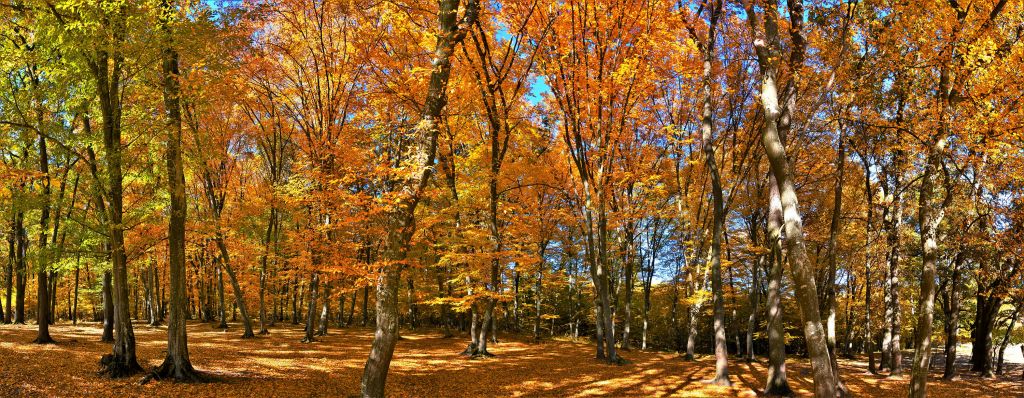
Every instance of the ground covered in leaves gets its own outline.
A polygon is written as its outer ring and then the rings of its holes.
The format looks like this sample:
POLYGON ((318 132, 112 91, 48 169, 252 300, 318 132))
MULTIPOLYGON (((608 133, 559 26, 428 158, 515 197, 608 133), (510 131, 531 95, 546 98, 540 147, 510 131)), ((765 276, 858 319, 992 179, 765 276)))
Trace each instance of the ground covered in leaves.
MULTIPOLYGON (((228 397, 253 396, 307 397, 312 396, 352 396, 358 393, 359 381, 372 336, 369 328, 331 329, 329 335, 309 344, 300 343, 302 326, 278 325, 270 335, 250 340, 239 340, 241 332, 236 326, 225 332, 207 324, 189 323, 191 362, 214 381, 200 384, 179 384, 157 381, 138 386, 142 374, 128 379, 110 380, 97 376, 99 357, 110 350, 110 344, 101 343, 99 324, 60 325, 50 328, 57 345, 33 345, 34 325, 0 325, 0 396, 128 396, 153 397, 206 396, 228 397)), ((464 338, 443 338, 438 332, 425 331, 403 331, 404 339, 398 343, 388 380, 388 395, 405 397, 470 396, 677 396, 694 397, 717 396, 756 396, 765 379, 765 363, 729 362, 733 388, 708 386, 701 382, 714 376, 713 358, 707 357, 687 363, 676 354, 632 351, 622 354, 630 363, 620 366, 604 364, 593 359, 593 346, 552 340, 536 344, 509 337, 492 347, 495 358, 472 360, 458 355, 465 345, 464 338)), ((1024 395, 1020 366, 1013 366, 1003 378, 985 379, 966 373, 958 381, 940 381, 936 372, 929 386, 930 396, 975 397, 1007 397, 1024 395)), ((909 376, 893 377, 869 375, 863 361, 842 361, 844 380, 856 397, 906 396, 909 376)), ((135 325, 139 359, 143 366, 150 370, 161 362, 166 344, 166 329, 135 325)), ((794 357, 787 365, 790 382, 799 395, 810 395, 810 375, 803 361, 794 357)), ((932 368, 939 372, 940 363, 932 368)))

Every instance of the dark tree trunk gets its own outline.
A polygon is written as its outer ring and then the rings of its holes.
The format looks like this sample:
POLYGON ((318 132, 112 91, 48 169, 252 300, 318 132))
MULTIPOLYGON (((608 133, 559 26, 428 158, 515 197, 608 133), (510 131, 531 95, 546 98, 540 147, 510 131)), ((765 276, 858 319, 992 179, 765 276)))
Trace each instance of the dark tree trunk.
POLYGON ((13 323, 20 324, 25 324, 26 320, 25 311, 25 303, 27 279, 27 266, 26 262, 27 248, 27 232, 24 226, 24 212, 19 211, 15 217, 15 227, 17 239, 17 247, 15 257, 16 293, 14 319, 13 323))
MULTIPOLYGON (((162 62, 164 101, 167 114, 166 122, 168 129, 166 140, 166 159, 170 214, 168 225, 168 259, 170 295, 169 314, 167 325, 167 347, 166 356, 162 364, 153 371, 152 376, 159 378, 168 378, 180 381, 200 380, 201 376, 195 370, 190 361, 186 325, 186 274, 185 255, 187 208, 185 189, 184 168, 181 153, 182 130, 181 125, 179 57, 174 45, 175 34, 172 30, 172 22, 177 12, 173 0, 161 0, 161 11, 160 26, 165 40, 161 54, 162 62)), ((161 295, 157 294, 157 300, 162 302, 161 295)), ((155 285, 159 287, 158 278, 155 285)), ((157 278, 154 267, 154 278, 157 278)))
POLYGON ((971 335, 972 337, 972 366, 971 371, 980 372, 983 377, 992 377, 993 375, 991 352, 992 352, 992 333, 998 312, 1003 302, 1002 297, 983 295, 976 295, 977 309, 971 335))
POLYGON ((114 310, 111 286, 111 281, 112 277, 110 271, 104 271, 102 286, 103 306, 103 331, 101 339, 102 342, 113 342, 114 340, 113 334, 114 324, 113 318, 114 316, 114 310))
MULTIPOLYGON (((37 265, 37 317, 38 333, 36 338, 33 342, 39 344, 49 344, 54 342, 49 333, 49 326, 51 319, 51 296, 49 292, 50 284, 47 278, 49 265, 45 253, 47 245, 47 232, 50 213, 50 179, 48 165, 49 161, 45 136, 40 135, 38 140, 39 152, 39 172, 44 175, 42 192, 43 200, 40 219, 39 244, 40 253, 39 257, 40 261, 37 265)), ((38 112, 39 123, 42 123, 43 113, 41 107, 38 112)))
POLYGON ((353 324, 353 320, 358 290, 353 290, 352 295, 348 316, 346 321, 346 325, 350 326, 353 324))

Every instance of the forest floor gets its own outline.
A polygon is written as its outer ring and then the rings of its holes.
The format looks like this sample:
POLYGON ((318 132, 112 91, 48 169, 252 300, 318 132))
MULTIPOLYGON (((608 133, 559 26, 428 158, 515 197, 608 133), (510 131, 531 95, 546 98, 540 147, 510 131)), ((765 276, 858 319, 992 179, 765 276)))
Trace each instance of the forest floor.
MULTIPOLYGON (((37 345, 30 343, 35 336, 35 325, 0 325, 0 397, 41 396, 127 396, 148 397, 213 396, 347 397, 357 394, 362 370, 372 337, 371 328, 331 329, 328 335, 311 344, 299 343, 303 334, 301 325, 277 324, 270 335, 241 341, 238 324, 226 331, 212 328, 210 324, 189 323, 189 344, 192 363, 214 381, 195 385, 155 381, 139 386, 142 375, 114 381, 97 376, 99 356, 110 352, 110 344, 100 342, 99 324, 59 325, 50 328, 57 345, 37 345)), ((508 337, 490 348, 497 357, 475 361, 458 355, 467 343, 463 338, 444 338, 433 330, 413 331, 403 330, 404 339, 398 342, 387 383, 388 395, 416 397, 467 396, 495 397, 500 396, 673 396, 696 397, 730 396, 751 397, 759 393, 765 379, 765 360, 749 364, 737 359, 730 359, 731 387, 716 387, 701 383, 714 375, 713 357, 707 356, 689 363, 672 353, 629 351, 621 353, 630 363, 618 367, 593 360, 594 347, 580 343, 550 340, 537 344, 508 337)), ((962 368, 962 378, 949 382, 940 380, 942 363, 934 363, 928 391, 934 397, 999 397, 1024 396, 1020 365, 1014 364, 1002 378, 982 379, 962 368)), ((842 360, 843 379, 855 397, 906 397, 909 375, 894 377, 867 374, 864 361, 842 360)), ((161 363, 166 345, 166 329, 135 324, 139 362, 148 370, 161 363)), ((791 357, 787 364, 789 382, 799 395, 810 395, 810 373, 805 360, 791 357)))

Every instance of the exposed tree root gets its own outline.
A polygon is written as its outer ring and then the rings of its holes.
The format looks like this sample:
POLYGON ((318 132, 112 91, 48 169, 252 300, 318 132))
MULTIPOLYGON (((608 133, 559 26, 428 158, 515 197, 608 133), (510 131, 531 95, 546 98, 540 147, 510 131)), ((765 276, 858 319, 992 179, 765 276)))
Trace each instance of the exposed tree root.
POLYGON ((164 380, 186 383, 202 383, 210 381, 210 378, 193 368, 190 362, 186 362, 179 366, 175 364, 173 358, 168 356, 160 366, 155 368, 143 378, 138 381, 138 385, 144 385, 153 380, 159 381, 164 380))
POLYGON ((101 369, 98 374, 114 379, 127 377, 144 371, 135 359, 130 360, 121 356, 116 356, 113 354, 107 354, 100 358, 101 369))

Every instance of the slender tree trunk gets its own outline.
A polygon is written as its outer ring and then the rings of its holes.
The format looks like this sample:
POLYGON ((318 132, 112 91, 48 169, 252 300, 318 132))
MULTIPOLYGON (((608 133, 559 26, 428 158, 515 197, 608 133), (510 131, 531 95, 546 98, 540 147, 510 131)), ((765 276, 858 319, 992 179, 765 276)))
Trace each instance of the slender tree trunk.
POLYGON ((750 315, 749 313, 746 335, 746 359, 747 363, 756 361, 754 349, 754 340, 753 336, 757 325, 757 315, 760 303, 759 284, 760 286, 759 275, 759 269, 764 267, 765 256, 761 255, 751 267, 752 282, 749 296, 750 308, 750 315))
POLYGON ((14 272, 17 254, 16 253, 16 243, 18 232, 15 221, 16 215, 12 208, 11 229, 7 238, 8 246, 8 257, 5 269, 5 293, 6 309, 3 313, 3 323, 13 323, 14 317, 14 313, 12 305, 12 295, 14 287, 14 272))
POLYGON ((24 227, 24 211, 19 211, 15 217, 15 229, 17 244, 15 256, 15 269, 16 277, 15 288, 16 292, 14 318, 13 324, 25 324, 26 320, 25 311, 25 304, 27 277, 27 266, 26 262, 27 248, 27 233, 24 227))
POLYGON ((362 320, 361 325, 365 327, 368 323, 369 317, 368 306, 369 286, 365 286, 363 289, 362 312, 362 320))
POLYGON ((79 259, 76 258, 75 276, 74 289, 74 300, 71 306, 70 312, 71 312, 70 316, 72 320, 73 325, 77 325, 78 315, 78 309, 79 285, 80 269, 78 265, 79 259))
POLYGON ((316 334, 318 336, 326 336, 328 333, 328 328, 330 309, 330 281, 328 280, 323 283, 324 292, 322 298, 322 308, 320 316, 319 325, 316 334))
POLYGON ((721 250, 725 216, 721 180, 715 157, 715 147, 713 133, 714 128, 713 91, 713 68, 716 24, 722 7, 721 1, 717 0, 710 10, 707 37, 703 45, 703 76, 702 80, 703 108, 701 125, 702 135, 702 146, 705 156, 705 164, 711 177, 711 182, 713 201, 713 228, 710 257, 711 279, 713 296, 714 332, 714 349, 716 360, 716 372, 712 384, 727 386, 731 385, 728 373, 728 351, 726 337, 725 313, 722 280, 721 250))
POLYGON ((945 356, 943 379, 948 381, 954 379, 957 375, 955 363, 957 355, 959 323, 960 303, 960 271, 965 255, 962 250, 954 258, 950 275, 943 290, 944 302, 943 307, 946 319, 944 324, 945 340, 944 358, 945 356))
POLYGON ((353 324, 353 320, 358 290, 353 290, 352 295, 351 301, 349 309, 349 313, 348 317, 346 321, 346 325, 350 326, 353 324))
POLYGON ((341 328, 345 327, 345 312, 346 294, 343 292, 339 292, 338 297, 339 295, 339 311, 337 321, 337 327, 341 328))
POLYGON ((846 157, 845 132, 840 132, 836 161, 837 176, 833 194, 833 206, 830 227, 828 255, 828 265, 821 293, 820 312, 827 315, 827 343, 832 371, 837 389, 845 396, 846 388, 839 375, 838 356, 836 349, 836 296, 837 264, 837 245, 841 224, 843 189, 845 178, 845 163, 846 157))
POLYGON ((186 325, 186 278, 185 253, 187 209, 185 190, 184 167, 181 154, 182 133, 181 129, 180 86, 179 57, 174 45, 175 34, 172 30, 172 22, 177 14, 173 0, 162 0, 161 5, 161 14, 160 25, 166 41, 161 53, 162 57, 164 100, 167 113, 166 164, 168 175, 168 188, 170 199, 170 216, 168 224, 168 252, 169 284, 170 290, 169 315, 167 323, 167 348, 165 360, 152 374, 158 378, 169 378, 180 381, 201 379, 190 363, 186 325))
POLYGON ((364 397, 384 397, 386 379, 397 338, 397 296, 400 279, 400 269, 394 263, 404 261, 415 229, 415 211, 421 194, 429 182, 433 169, 441 113, 447 102, 447 85, 451 70, 451 57, 457 44, 465 37, 466 29, 476 23, 479 12, 479 0, 467 0, 462 23, 458 22, 459 0, 440 0, 438 12, 440 29, 432 62, 433 66, 424 104, 423 117, 416 130, 416 146, 412 160, 414 165, 403 187, 404 193, 397 210, 388 215, 390 228, 388 233, 386 255, 392 264, 386 266, 378 278, 377 291, 377 328, 361 381, 361 392, 364 397))
POLYGON ((112 275, 110 271, 104 271, 102 286, 103 306, 103 331, 101 339, 102 342, 113 342, 114 340, 113 334, 114 324, 113 320, 114 312, 111 284, 112 275))
POLYGON ((219 322, 218 328, 225 329, 228 327, 227 320, 227 314, 224 294, 223 267, 222 263, 216 267, 217 291, 219 305, 218 306, 218 314, 219 322))
POLYGON ((271 207, 267 230, 264 241, 264 251, 260 261, 260 272, 259 299, 260 335, 269 334, 266 312, 265 297, 267 274, 267 265, 269 252, 269 248, 276 221, 276 208, 271 207))
POLYGON ((310 343, 315 341, 314 336, 316 329, 316 324, 317 320, 316 316, 316 307, 319 282, 318 274, 314 272, 311 278, 309 292, 310 297, 307 312, 305 331, 305 335, 301 342, 306 343, 310 343))
MULTIPOLYGON (((783 226, 788 260, 795 285, 796 300, 800 310, 806 344, 811 363, 815 395, 819 398, 834 398, 837 390, 826 339, 820 316, 817 290, 812 269, 807 258, 802 221, 793 176, 793 166, 787 157, 785 144, 779 132, 778 122, 783 110, 779 107, 777 80, 777 68, 771 58, 779 56, 777 16, 778 12, 775 3, 767 3, 764 12, 764 34, 757 30, 755 20, 748 18, 755 32, 754 46, 757 53, 762 85, 760 96, 765 119, 762 131, 762 144, 779 188, 784 220, 783 226)), ((803 63, 803 5, 801 0, 789 0, 790 34, 794 39, 790 62, 800 68, 803 63)), ((795 112, 796 100, 796 88, 799 84, 799 74, 795 72, 787 98, 787 112, 795 112)), ((748 15, 756 15, 749 1, 745 1, 748 15)))
POLYGON ((1010 337, 1016 324, 1019 313, 1019 308, 1016 308, 1010 318, 1010 322, 1005 333, 998 349, 998 354, 995 375, 1003 375, 1003 367, 1004 355, 1010 340, 1010 337))
POLYGON ((785 335, 781 301, 781 293, 783 278, 783 267, 781 239, 782 224, 783 220, 781 199, 774 175, 769 175, 769 192, 768 239, 767 243, 770 248, 770 269, 768 275, 768 288, 767 297, 768 319, 769 363, 765 390, 765 394, 771 396, 790 396, 793 392, 788 383, 786 371, 785 335))
MULTIPOLYGON (((37 317, 38 333, 36 338, 33 342, 39 344, 50 344, 54 342, 49 333, 49 326, 51 318, 51 299, 49 291, 50 285, 48 277, 49 260, 46 255, 47 241, 47 232, 50 213, 50 190, 49 161, 45 136, 40 134, 38 141, 39 151, 39 171, 43 176, 42 192, 43 200, 40 220, 39 243, 39 262, 37 266, 37 317)), ((37 113, 40 124, 38 128, 42 128, 43 111, 40 107, 37 113)))

